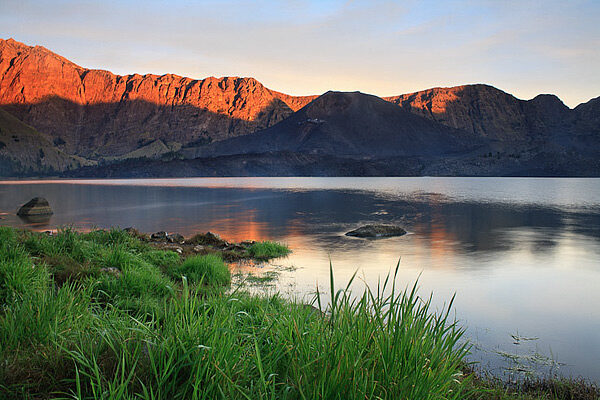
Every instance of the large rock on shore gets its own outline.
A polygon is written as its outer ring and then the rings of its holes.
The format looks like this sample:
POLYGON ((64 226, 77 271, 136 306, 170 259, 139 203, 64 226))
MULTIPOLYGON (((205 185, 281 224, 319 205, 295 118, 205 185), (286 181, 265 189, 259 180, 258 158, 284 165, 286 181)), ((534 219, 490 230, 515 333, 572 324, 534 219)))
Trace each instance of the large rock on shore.
POLYGON ((402 228, 398 226, 390 225, 366 225, 345 234, 348 236, 351 236, 365 238, 377 238, 399 236, 405 235, 407 232, 402 228))
POLYGON ((25 217, 38 216, 46 216, 54 214, 48 202, 45 198, 40 197, 36 197, 31 200, 24 205, 18 210, 17 215, 25 217))

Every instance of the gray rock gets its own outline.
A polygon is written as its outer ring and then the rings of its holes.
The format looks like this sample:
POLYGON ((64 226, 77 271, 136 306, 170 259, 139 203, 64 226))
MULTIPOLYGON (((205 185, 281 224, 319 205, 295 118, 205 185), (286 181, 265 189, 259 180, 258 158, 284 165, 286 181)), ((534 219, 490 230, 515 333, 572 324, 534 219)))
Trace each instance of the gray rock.
POLYGON ((222 249, 225 251, 242 251, 246 250, 246 247, 233 243, 231 243, 222 249))
POLYGON ((207 246, 212 246, 220 248, 224 248, 230 244, 228 242, 220 238, 220 236, 211 232, 206 232, 208 233, 203 233, 195 235, 190 241, 192 243, 207 246))
POLYGON ((167 234, 166 238, 169 243, 178 243, 180 244, 184 242, 184 238, 181 234, 177 233, 173 233, 171 234, 167 234))
POLYGON ((35 197, 24 205, 18 210, 17 215, 27 217, 31 216, 35 216, 52 215, 53 212, 48 202, 45 198, 39 197, 35 197))
POLYGON ((183 248, 179 246, 175 245, 167 245, 163 247, 164 250, 168 250, 176 252, 179 254, 182 254, 183 252, 183 248))
POLYGON ((404 229, 398 226, 390 225, 366 225, 345 234, 349 236, 364 238, 381 238, 386 237, 401 236, 407 233, 404 229))
POLYGON ((167 234, 167 233, 163 231, 159 231, 159 232, 154 233, 151 235, 151 239, 158 240, 166 240, 168 235, 167 234))

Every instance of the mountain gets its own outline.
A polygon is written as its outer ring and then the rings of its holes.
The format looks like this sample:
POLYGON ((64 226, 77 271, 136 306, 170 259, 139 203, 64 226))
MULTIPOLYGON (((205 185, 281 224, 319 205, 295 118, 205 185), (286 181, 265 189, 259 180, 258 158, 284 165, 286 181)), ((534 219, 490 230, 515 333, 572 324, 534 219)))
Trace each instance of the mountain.
POLYGON ((61 149, 69 153, 92 158, 123 155, 156 140, 179 143, 181 145, 207 143, 253 132, 270 126, 282 120, 312 100, 312 96, 300 97, 291 96, 268 89, 253 78, 226 77, 197 80, 173 75, 115 75, 107 71, 83 68, 41 46, 32 47, 9 39, 0 42, 0 107, 25 123, 32 126, 61 143, 61 149))
POLYGON ((564 120, 569 118, 571 110, 557 97, 553 95, 540 95, 529 101, 521 100, 492 86, 479 84, 445 88, 435 88, 408 94, 385 98, 388 101, 416 114, 454 128, 463 130, 495 141, 529 141, 542 138, 551 134, 561 127, 564 120))
POLYGON ((577 116, 576 123, 580 132, 588 132, 596 137, 600 137, 600 97, 596 97, 588 102, 578 105, 574 110, 577 116))
MULTIPOLYGON (((593 101, 574 110, 567 108, 555 96, 541 95, 529 101, 521 101, 505 93, 499 98, 513 102, 514 114, 487 106, 487 101, 469 102, 457 97, 463 108, 448 104, 446 110, 456 109, 469 113, 472 130, 458 124, 453 125, 448 121, 461 121, 450 111, 445 112, 449 119, 436 118, 435 112, 426 117, 417 107, 395 104, 377 97, 361 93, 327 92, 279 123, 265 130, 181 151, 187 160, 142 162, 136 161, 75 172, 73 176, 112 176, 116 177, 179 176, 284 176, 305 175, 334 176, 430 175, 435 176, 600 176, 600 140, 594 120, 596 108, 600 102, 593 101), (513 123, 513 131, 505 132, 497 126, 509 126, 508 115, 525 122, 526 130, 513 123), (487 107, 494 115, 489 117, 483 110, 487 107)), ((504 93, 494 88, 492 94, 504 93)))
POLYGON ((488 140, 491 152, 509 154, 516 156, 544 153, 559 163, 566 158, 576 155, 589 157, 597 155, 600 151, 600 101, 598 97, 571 110, 557 96, 549 94, 541 94, 530 100, 521 100, 490 85, 477 84, 446 88, 434 88, 384 99, 415 114, 488 140))
POLYGON ((380 158, 396 156, 438 156, 468 150, 485 143, 472 135, 413 114, 378 97, 357 92, 335 92, 331 91, 320 96, 285 120, 267 129, 255 133, 226 140, 202 147, 190 156, 191 158, 281 151, 314 154, 329 154, 338 157, 380 158))
POLYGON ((40 133, 34 128, 25 124, 4 110, 0 109, 0 176, 19 176, 43 173, 50 174, 73 169, 88 165, 93 165, 94 163, 79 157, 66 154, 55 146, 50 138, 40 133))
POLYGON ((600 176, 600 97, 570 109, 555 95, 543 94, 529 100, 521 100, 492 86, 480 84, 431 89, 382 99, 361 93, 328 92, 320 96, 290 96, 267 88, 253 78, 234 77, 194 79, 171 75, 116 75, 106 71, 83 68, 41 46, 29 46, 10 39, 0 41, 0 176, 44 175, 97 176, 341 175, 600 176))

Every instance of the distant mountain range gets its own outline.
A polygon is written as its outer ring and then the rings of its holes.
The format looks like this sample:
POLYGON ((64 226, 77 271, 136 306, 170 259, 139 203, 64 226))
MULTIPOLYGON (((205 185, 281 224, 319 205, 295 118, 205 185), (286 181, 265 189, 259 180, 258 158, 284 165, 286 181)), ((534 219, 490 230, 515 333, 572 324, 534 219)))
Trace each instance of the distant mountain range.
POLYGON ((357 92, 328 92, 320 96, 292 96, 271 90, 252 78, 227 77, 198 80, 172 75, 115 75, 107 71, 85 69, 40 46, 31 47, 10 39, 0 41, 0 176, 65 176, 90 177, 279 175, 360 176, 394 175, 541 176, 600 176, 600 97, 570 109, 554 95, 540 95, 531 100, 520 100, 494 87, 480 84, 430 89, 414 93, 382 98, 357 92))

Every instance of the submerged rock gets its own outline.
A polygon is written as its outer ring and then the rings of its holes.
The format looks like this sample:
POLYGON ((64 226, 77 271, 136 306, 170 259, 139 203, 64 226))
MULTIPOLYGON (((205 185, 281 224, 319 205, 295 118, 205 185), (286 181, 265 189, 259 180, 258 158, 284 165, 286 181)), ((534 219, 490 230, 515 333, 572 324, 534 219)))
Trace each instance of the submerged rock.
POLYGON ((48 216, 54 214, 50 206, 48 201, 44 198, 40 197, 35 197, 20 208, 17 213, 18 216, 26 217, 37 216, 48 216))
POLYGON ((404 229, 398 226, 392 225, 366 225, 345 234, 349 236, 364 238, 377 238, 386 237, 401 236, 407 233, 404 229))

